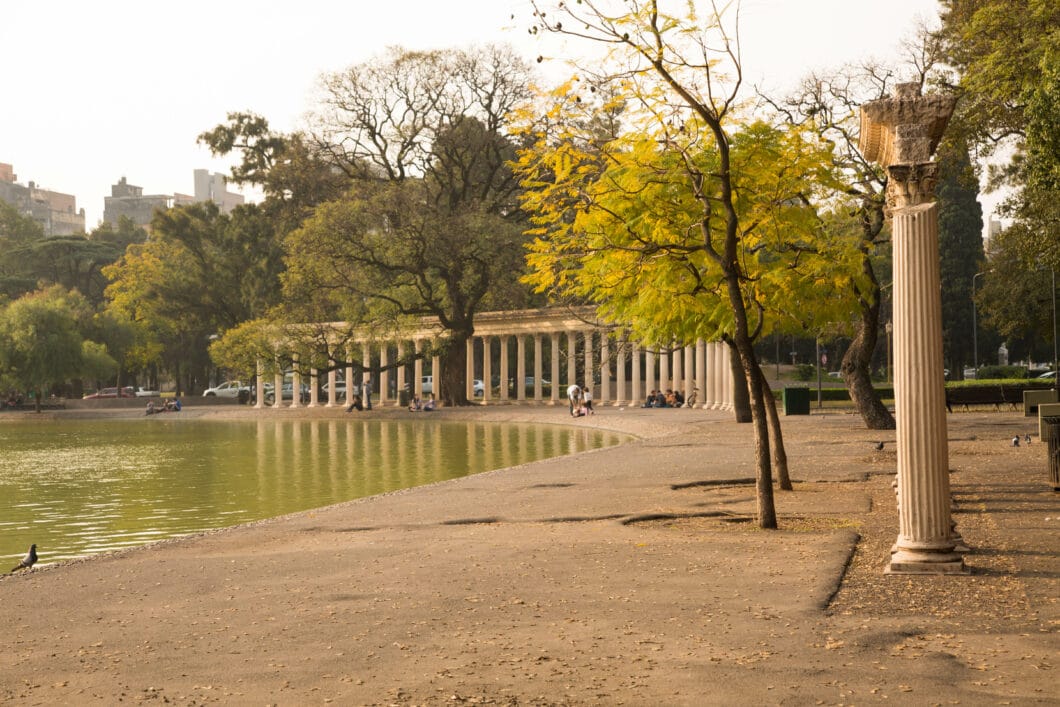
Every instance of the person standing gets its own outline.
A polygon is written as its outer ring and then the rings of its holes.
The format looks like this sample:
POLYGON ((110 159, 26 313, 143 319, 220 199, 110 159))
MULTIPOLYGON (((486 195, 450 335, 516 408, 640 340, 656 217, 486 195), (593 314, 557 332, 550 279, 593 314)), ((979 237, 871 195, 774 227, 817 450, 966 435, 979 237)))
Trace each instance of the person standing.
POLYGON ((363 401, 365 409, 370 411, 372 407, 371 397, 372 393, 372 382, 370 376, 364 381, 363 388, 363 401))
POLYGON ((588 385, 585 385, 582 390, 582 401, 587 415, 595 415, 592 404, 592 395, 591 390, 588 385))

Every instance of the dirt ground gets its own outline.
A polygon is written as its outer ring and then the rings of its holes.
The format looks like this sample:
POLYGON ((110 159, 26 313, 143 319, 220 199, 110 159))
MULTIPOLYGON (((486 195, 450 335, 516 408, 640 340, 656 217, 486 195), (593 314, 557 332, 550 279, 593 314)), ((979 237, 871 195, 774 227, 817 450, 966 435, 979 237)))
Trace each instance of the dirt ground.
MULTIPOLYGON (((0 701, 6 704, 162 703, 404 705, 477 704, 523 705, 892 704, 1058 704, 1060 502, 1047 482, 1045 446, 1037 440, 1036 420, 1017 413, 960 413, 949 416, 949 460, 957 526, 968 547, 969 575, 908 577, 882 574, 898 525, 891 482, 895 470, 894 433, 867 432, 855 416, 837 412, 783 419, 795 490, 776 494, 781 530, 756 529, 751 430, 718 411, 608 409, 573 422, 562 407, 498 407, 436 412, 454 418, 600 426, 637 436, 628 444, 394 493, 87 560, 47 566, 0 579, 0 629, 7 645, 0 657, 0 701), (1032 443, 1010 447, 1013 435, 1032 434, 1032 443)), ((189 410, 190 416, 343 416, 336 410, 189 410)))

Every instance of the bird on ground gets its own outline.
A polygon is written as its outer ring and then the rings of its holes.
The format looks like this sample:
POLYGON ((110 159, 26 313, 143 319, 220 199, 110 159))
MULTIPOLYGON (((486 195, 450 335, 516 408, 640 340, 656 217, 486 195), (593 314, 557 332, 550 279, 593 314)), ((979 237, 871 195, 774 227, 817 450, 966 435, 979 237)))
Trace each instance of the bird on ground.
POLYGON ((878 451, 882 451, 884 449, 885 443, 884 441, 880 441, 875 445, 875 449, 878 451))
POLYGON ((1028 433, 1027 435, 1025 435, 1024 441, 1029 444, 1032 440, 1031 441, 1031 437, 1028 433))
POLYGON ((37 546, 35 544, 31 544, 30 548, 24 558, 10 571, 15 572, 24 569, 29 569, 37 562, 38 558, 36 551, 37 546))
POLYGON ((1020 445, 1020 437, 1017 435, 1012 438, 1011 445, 1013 447, 1019 447, 1020 445))

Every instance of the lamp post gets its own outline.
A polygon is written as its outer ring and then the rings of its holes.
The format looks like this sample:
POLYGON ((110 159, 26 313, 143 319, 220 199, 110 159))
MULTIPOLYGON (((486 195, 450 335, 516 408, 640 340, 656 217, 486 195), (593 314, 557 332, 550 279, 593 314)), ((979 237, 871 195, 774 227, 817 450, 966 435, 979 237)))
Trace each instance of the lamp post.
POLYGON ((977 313, 975 297, 976 289, 976 279, 990 270, 979 272, 973 275, 972 286, 972 299, 973 329, 973 368, 975 372, 975 377, 978 377, 977 323, 977 313))

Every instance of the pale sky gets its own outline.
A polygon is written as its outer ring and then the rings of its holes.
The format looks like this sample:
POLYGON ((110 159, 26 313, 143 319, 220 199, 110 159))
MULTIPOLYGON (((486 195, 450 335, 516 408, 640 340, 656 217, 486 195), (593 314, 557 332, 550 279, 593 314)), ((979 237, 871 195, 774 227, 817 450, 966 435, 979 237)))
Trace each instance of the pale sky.
MULTIPOLYGON (((274 129, 285 132, 300 128, 319 76, 363 61, 396 44, 411 49, 460 47, 482 42, 508 42, 530 60, 541 54, 562 56, 563 48, 541 44, 528 35, 529 5, 525 0, 396 0, 373 1, 303 0, 292 4, 241 0, 187 0, 165 4, 138 0, 35 0, 6 4, 0 16, 0 47, 4 52, 3 108, 0 112, 0 162, 13 164, 19 182, 75 195, 89 231, 99 223, 111 185, 123 176, 149 194, 192 193, 192 171, 198 167, 226 173, 234 160, 217 160, 196 143, 196 135, 223 122, 228 111, 251 111, 265 116, 274 129)), ((868 58, 893 59, 899 40, 910 35, 917 17, 933 22, 937 15, 937 0, 742 0, 740 23, 743 66, 748 82, 783 90, 807 73, 868 58)))

